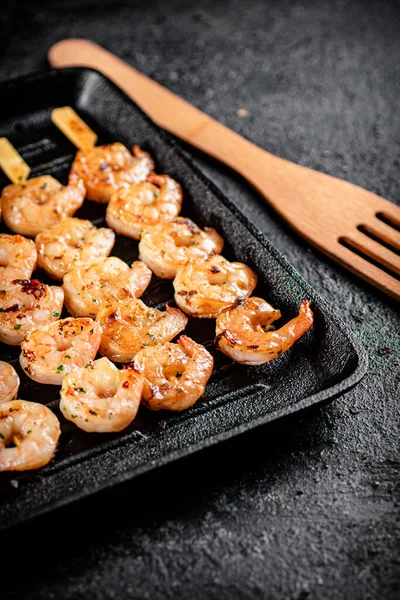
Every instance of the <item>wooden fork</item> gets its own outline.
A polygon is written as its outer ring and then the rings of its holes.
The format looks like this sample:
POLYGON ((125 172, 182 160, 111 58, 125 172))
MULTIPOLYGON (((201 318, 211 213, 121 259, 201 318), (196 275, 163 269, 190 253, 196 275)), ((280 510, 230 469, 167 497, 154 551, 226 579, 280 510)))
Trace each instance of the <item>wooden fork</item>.
POLYGON ((400 208, 377 195, 352 184, 277 157, 260 148, 216 121, 93 42, 81 39, 70 39, 59 42, 52 47, 48 55, 50 64, 55 68, 68 67, 88 67, 100 71, 132 98, 159 126, 224 163, 239 173, 255 187, 258 191, 292 228, 320 250, 365 280, 400 301, 400 208))

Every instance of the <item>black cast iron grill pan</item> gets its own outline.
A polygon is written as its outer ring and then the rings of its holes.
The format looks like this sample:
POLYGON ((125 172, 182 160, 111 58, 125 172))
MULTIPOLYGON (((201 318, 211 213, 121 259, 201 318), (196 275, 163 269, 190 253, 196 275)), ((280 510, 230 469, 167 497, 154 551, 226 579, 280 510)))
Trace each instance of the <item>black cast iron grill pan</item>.
MULTIPOLYGON (((260 281, 254 294, 262 297, 281 309, 285 320, 295 315, 302 300, 311 300, 315 316, 315 325, 291 350, 272 362, 259 367, 248 367, 235 364, 214 348, 215 321, 190 319, 185 333, 207 347, 215 356, 215 369, 204 395, 192 408, 180 414, 154 413, 141 408, 133 424, 125 431, 115 435, 85 433, 63 419, 58 410, 59 387, 36 384, 22 373, 18 363, 19 347, 0 345, 0 358, 12 363, 21 377, 20 398, 48 404, 58 415, 62 424, 62 434, 55 460, 39 472, 1 474, 0 479, 0 528, 4 528, 65 503, 85 496, 254 427, 335 396, 356 384, 365 373, 367 365, 365 352, 347 328, 329 307, 230 201, 203 176, 185 154, 156 127, 130 99, 99 73, 86 69, 69 69, 21 78, 0 85, 0 136, 7 136, 32 168, 31 177, 49 173, 65 184, 75 151, 69 141, 51 124, 50 115, 54 107, 71 105, 99 135, 99 144, 120 141, 129 147, 135 142, 155 157, 157 172, 169 174, 181 183, 184 193, 182 215, 192 218, 198 225, 215 227, 225 239, 224 255, 229 259, 244 262, 257 272, 260 281)), ((143 298, 145 303, 160 308, 173 301, 173 283, 154 277, 143 298)), ((113 254, 130 263, 138 257, 138 242, 118 235, 113 254)), ((99 226, 104 226, 105 206, 86 201, 75 216, 89 219, 99 226)), ((33 275, 45 283, 55 283, 39 272, 33 275)), ((1 187, 9 183, 4 175, 0 175, 1 187)), ((7 231, 2 223, 0 231, 7 231)))

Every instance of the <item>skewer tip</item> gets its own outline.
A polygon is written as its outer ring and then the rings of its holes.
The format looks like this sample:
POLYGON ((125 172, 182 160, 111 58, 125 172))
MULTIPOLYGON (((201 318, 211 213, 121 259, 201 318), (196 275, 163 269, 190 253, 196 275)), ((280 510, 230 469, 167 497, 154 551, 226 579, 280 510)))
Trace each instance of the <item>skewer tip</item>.
POLYGON ((53 109, 51 115, 51 119, 54 125, 80 150, 88 150, 94 147, 97 140, 97 136, 93 130, 82 120, 72 107, 66 106, 53 109))

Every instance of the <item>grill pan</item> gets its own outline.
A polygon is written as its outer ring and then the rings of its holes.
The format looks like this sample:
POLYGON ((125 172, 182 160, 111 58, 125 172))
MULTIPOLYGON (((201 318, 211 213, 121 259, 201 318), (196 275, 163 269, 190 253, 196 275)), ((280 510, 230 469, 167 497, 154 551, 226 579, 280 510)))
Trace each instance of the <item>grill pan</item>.
MULTIPOLYGON (((67 69, 20 78, 0 85, 0 136, 7 136, 32 168, 31 177, 49 173, 65 184, 75 151, 71 143, 51 124, 50 115, 54 107, 71 105, 99 135, 99 144, 120 140, 129 147, 135 142, 151 153, 156 162, 156 172, 169 174, 181 183, 185 195, 181 215, 192 218, 198 225, 215 227, 225 239, 224 256, 247 264, 258 273, 259 282, 254 294, 265 298, 282 311, 285 320, 295 316, 301 300, 310 299, 315 315, 315 326, 290 350, 271 363, 257 367, 247 367, 234 363, 213 347, 215 321, 190 319, 185 333, 206 346, 215 357, 215 368, 204 395, 192 408, 180 414, 150 412, 142 407, 131 427, 118 434, 87 434, 61 416, 58 409, 59 387, 39 385, 24 375, 18 364, 19 348, 0 344, 0 358, 13 364, 21 377, 20 398, 48 404, 60 418, 62 430, 58 451, 52 463, 37 472, 0 474, 0 530, 33 516, 122 481, 267 422, 336 396, 356 384, 367 371, 367 357, 359 342, 330 308, 237 208, 195 167, 186 154, 146 117, 132 101, 102 75, 89 69, 67 69)), ((172 283, 154 277, 142 300, 160 309, 173 299, 172 283)), ((112 254, 130 263, 138 257, 138 242, 118 235, 112 254)), ((99 226, 104 226, 105 207, 86 200, 75 216, 90 220, 99 226)), ((54 283, 42 273, 32 275, 45 283, 54 283)), ((0 187, 9 183, 4 175, 0 174, 0 187)), ((9 232, 2 223, 1 232, 9 232)))

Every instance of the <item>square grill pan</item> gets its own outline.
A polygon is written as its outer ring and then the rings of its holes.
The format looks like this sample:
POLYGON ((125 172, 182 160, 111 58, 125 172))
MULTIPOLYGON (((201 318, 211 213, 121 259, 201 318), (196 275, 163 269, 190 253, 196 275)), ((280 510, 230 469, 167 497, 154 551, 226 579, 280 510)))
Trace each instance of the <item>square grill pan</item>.
MULTIPOLYGON (((126 95, 99 73, 86 69, 68 69, 20 78, 0 85, 0 136, 7 136, 32 168, 32 177, 49 173, 65 184, 75 152, 74 146, 51 124, 50 115, 54 107, 71 105, 99 135, 99 144, 118 140, 130 147, 136 142, 155 157, 157 172, 169 174, 183 185, 184 197, 182 215, 191 218, 202 227, 208 225, 216 228, 225 239, 224 255, 229 259, 244 262, 257 272, 260 280, 254 294, 263 297, 282 310, 285 320, 294 316, 302 300, 311 299, 315 317, 315 325, 293 348, 271 363, 258 367, 248 367, 235 364, 213 347, 215 321, 190 319, 185 333, 207 347, 215 357, 215 369, 202 398, 190 409, 180 414, 154 413, 141 408, 133 424, 120 434, 87 434, 61 416, 58 409, 59 387, 39 385, 24 375, 18 364, 19 348, 0 344, 0 358, 13 364, 21 378, 20 398, 48 404, 60 418, 63 431, 54 461, 40 471, 17 474, 0 474, 0 529, 122 481, 257 426, 340 394, 357 383, 367 371, 367 357, 358 341, 331 309, 231 202, 204 177, 179 147, 165 136, 126 95)), ((143 298, 145 303, 160 308, 173 300, 173 283, 154 277, 143 298)), ((138 257, 138 242, 118 235, 113 254, 130 263, 138 257)), ((86 200, 75 216, 92 220, 97 226, 104 226, 105 207, 86 200)), ((32 275, 45 283, 55 283, 39 272, 32 275)), ((9 183, 5 176, 0 174, 0 187, 9 183)), ((0 231, 7 231, 3 223, 0 231)))

